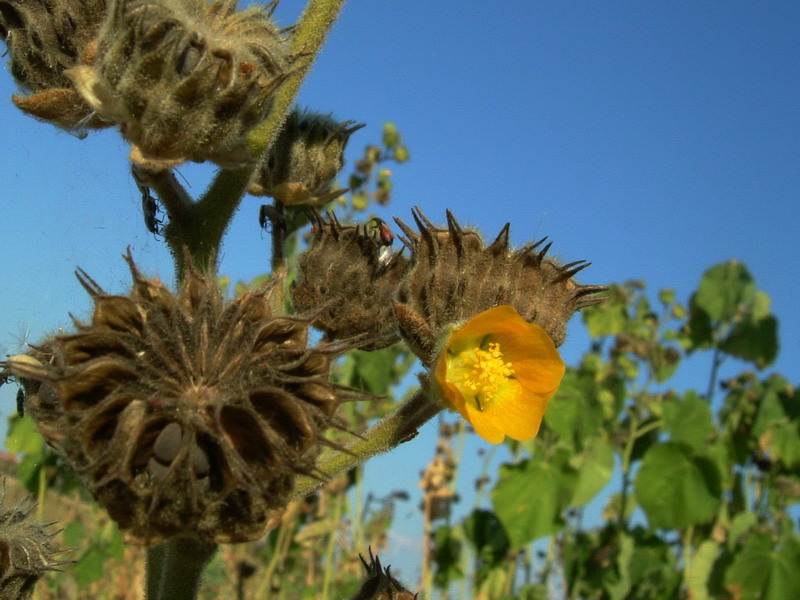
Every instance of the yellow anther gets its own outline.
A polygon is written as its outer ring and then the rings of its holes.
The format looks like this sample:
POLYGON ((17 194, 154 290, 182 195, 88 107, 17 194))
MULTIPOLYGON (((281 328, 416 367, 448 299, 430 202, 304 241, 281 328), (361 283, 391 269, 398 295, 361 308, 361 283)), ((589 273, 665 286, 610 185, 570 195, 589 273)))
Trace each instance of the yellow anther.
POLYGON ((479 349, 470 350, 462 353, 460 357, 463 369, 461 385, 474 396, 479 409, 481 409, 481 401, 486 402, 491 401, 494 394, 499 386, 508 378, 515 374, 511 363, 504 361, 498 343, 490 343, 487 350, 479 349))

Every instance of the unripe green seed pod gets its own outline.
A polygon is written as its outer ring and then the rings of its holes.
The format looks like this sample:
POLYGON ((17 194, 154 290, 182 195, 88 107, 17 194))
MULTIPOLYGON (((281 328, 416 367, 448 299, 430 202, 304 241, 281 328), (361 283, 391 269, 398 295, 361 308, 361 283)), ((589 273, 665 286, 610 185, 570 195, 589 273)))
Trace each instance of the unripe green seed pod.
POLYGON ((132 144, 131 159, 135 164, 156 170, 175 166, 187 160, 201 161, 209 160, 228 167, 240 166, 252 160, 244 142, 246 133, 264 118, 271 106, 274 93, 288 74, 291 62, 284 39, 270 18, 268 9, 256 6, 237 13, 235 0, 109 0, 108 16, 100 30, 94 63, 69 70, 68 74, 85 100, 101 115, 120 124, 122 134, 132 144))
POLYGON ((311 204, 320 207, 342 194, 346 190, 331 190, 334 179, 344 165, 343 153, 350 136, 365 125, 348 121, 340 123, 328 116, 301 110, 295 107, 292 111, 268 154, 262 161, 249 190, 252 195, 272 197, 286 205, 311 204))

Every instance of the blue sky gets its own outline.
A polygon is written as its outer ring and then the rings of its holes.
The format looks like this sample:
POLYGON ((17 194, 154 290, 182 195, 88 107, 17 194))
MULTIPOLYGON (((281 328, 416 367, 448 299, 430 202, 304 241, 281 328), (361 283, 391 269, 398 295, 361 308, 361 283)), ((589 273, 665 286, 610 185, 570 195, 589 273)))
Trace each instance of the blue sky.
MULTIPOLYGON (((748 265, 759 286, 771 296, 780 324, 781 354, 774 368, 796 382, 800 355, 800 324, 795 310, 800 288, 800 240, 800 5, 796 2, 658 2, 409 1, 399 2, 349 2, 301 93, 300 102, 312 108, 369 124, 351 138, 348 169, 365 144, 378 141, 383 121, 397 123, 413 160, 395 169, 395 200, 384 214, 408 217, 411 206, 420 205, 433 221, 443 221, 445 208, 491 237, 509 220, 516 245, 546 235, 554 241, 554 253, 565 261, 588 259, 594 264, 582 274, 584 284, 644 279, 652 290, 672 286, 685 301, 708 266, 734 257, 748 265)), ((34 341, 55 328, 69 325, 68 312, 85 317, 90 303, 71 272, 79 264, 109 291, 123 291, 129 282, 121 255, 128 243, 146 273, 171 277, 171 263, 166 247, 143 228, 138 193, 127 172, 127 148, 115 131, 103 131, 82 141, 22 115, 8 102, 0 115, 2 148, 4 284, 0 290, 0 353, 13 353, 22 338, 34 341)), ((259 199, 247 198, 230 231, 221 272, 245 280, 268 269, 268 240, 261 238, 257 222, 259 199)), ((415 489, 419 469, 432 455, 433 432, 429 431, 369 472, 376 490, 385 483, 378 471, 391 472, 393 483, 415 489)), ((567 363, 575 363, 587 344, 577 317, 562 352, 567 363)), ((686 370, 686 385, 705 386, 710 359, 699 355, 686 370)), ((283 0, 275 16, 283 26, 295 21, 303 2, 283 0)), ((181 170, 197 195, 204 189, 208 171, 192 165, 181 170)), ((464 482, 467 486, 479 466, 474 451, 484 443, 473 441, 467 447, 464 482)), ((0 416, 12 410, 14 389, 0 389, 0 416)), ((16 89, 7 71, 0 79, 0 98, 8 98, 16 89)), ((410 536, 420 531, 413 515, 397 531, 410 536)))

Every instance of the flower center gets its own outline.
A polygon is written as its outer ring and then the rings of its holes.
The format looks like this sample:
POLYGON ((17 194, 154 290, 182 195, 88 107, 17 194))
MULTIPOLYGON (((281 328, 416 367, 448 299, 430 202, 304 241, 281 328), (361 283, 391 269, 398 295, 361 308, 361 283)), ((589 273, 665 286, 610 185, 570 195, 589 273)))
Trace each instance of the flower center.
POLYGON ((462 353, 460 357, 462 372, 461 385, 469 391, 473 394, 478 409, 483 410, 482 402, 490 402, 498 388, 505 380, 514 375, 514 371, 510 362, 504 362, 499 343, 489 343, 486 350, 480 348, 462 353))

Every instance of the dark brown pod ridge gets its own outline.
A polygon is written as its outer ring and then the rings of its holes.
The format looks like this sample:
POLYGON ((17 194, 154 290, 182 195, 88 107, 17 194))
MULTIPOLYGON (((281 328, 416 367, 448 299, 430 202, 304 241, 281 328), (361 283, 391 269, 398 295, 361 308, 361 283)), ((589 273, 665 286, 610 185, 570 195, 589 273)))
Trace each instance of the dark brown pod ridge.
POLYGON ((332 215, 327 219, 315 214, 311 245, 298 258, 298 278, 292 288, 292 300, 296 311, 315 313, 314 326, 324 332, 329 340, 342 339, 357 335, 367 335, 374 338, 368 349, 384 347, 398 340, 397 327, 393 314, 392 298, 399 283, 405 275, 409 261, 400 253, 392 250, 369 225, 343 225, 332 215))
POLYGON ((526 321, 542 326, 558 347, 564 342, 567 322, 576 310, 604 301, 604 297, 595 295, 608 289, 602 286, 576 284, 573 276, 590 264, 582 260, 563 265, 545 256, 551 245, 543 239, 512 251, 509 246, 509 223, 488 247, 477 232, 460 226, 451 212, 447 210, 448 226, 444 228, 434 226, 417 208, 413 213, 418 232, 397 218, 395 220, 405 235, 404 243, 411 249, 411 263, 408 274, 399 287, 397 293, 396 315, 403 335, 425 362, 432 359, 431 353, 444 329, 448 326, 468 319, 495 306, 511 304, 526 321))
POLYGON ((333 413, 342 401, 358 396, 329 382, 330 365, 336 356, 352 346, 345 342, 307 347, 308 318, 279 314, 273 309, 270 290, 247 293, 229 302, 223 300, 214 279, 192 272, 176 295, 157 281, 144 278, 128 255, 134 287, 128 296, 106 294, 84 271, 77 275, 95 303, 91 324, 76 323, 77 333, 51 338, 52 359, 43 354, 9 358, 8 369, 27 389, 26 407, 48 442, 66 457, 132 543, 154 543, 171 536, 189 532, 221 543, 259 539, 270 526, 270 518, 284 507, 297 474, 315 474, 314 462, 328 426, 340 427, 333 413))
POLYGON ((13 95, 12 100, 23 112, 67 130, 78 130, 108 126, 113 123, 99 118, 77 92, 71 80, 65 75, 65 71, 91 58, 93 44, 105 16, 106 0, 0 0, 0 35, 7 45, 10 57, 9 70, 16 81, 29 95, 13 95))
POLYGON ((311 204, 320 207, 342 194, 346 190, 331 190, 336 175, 342 170, 344 162, 344 150, 351 135, 365 125, 353 121, 339 122, 328 116, 307 111, 294 107, 267 156, 263 158, 248 191, 254 195, 272 197, 286 205, 311 204))
POLYGON ((274 93, 288 74, 291 62, 283 36, 270 18, 271 7, 254 6, 236 13, 236 0, 109 0, 108 15, 100 31, 94 63, 77 67, 68 72, 82 96, 99 114, 121 125, 122 134, 132 145, 131 160, 138 165, 157 170, 171 167, 188 160, 201 161, 210 160, 224 166, 235 167, 253 161, 243 141, 247 132, 265 117, 271 106, 274 93))

